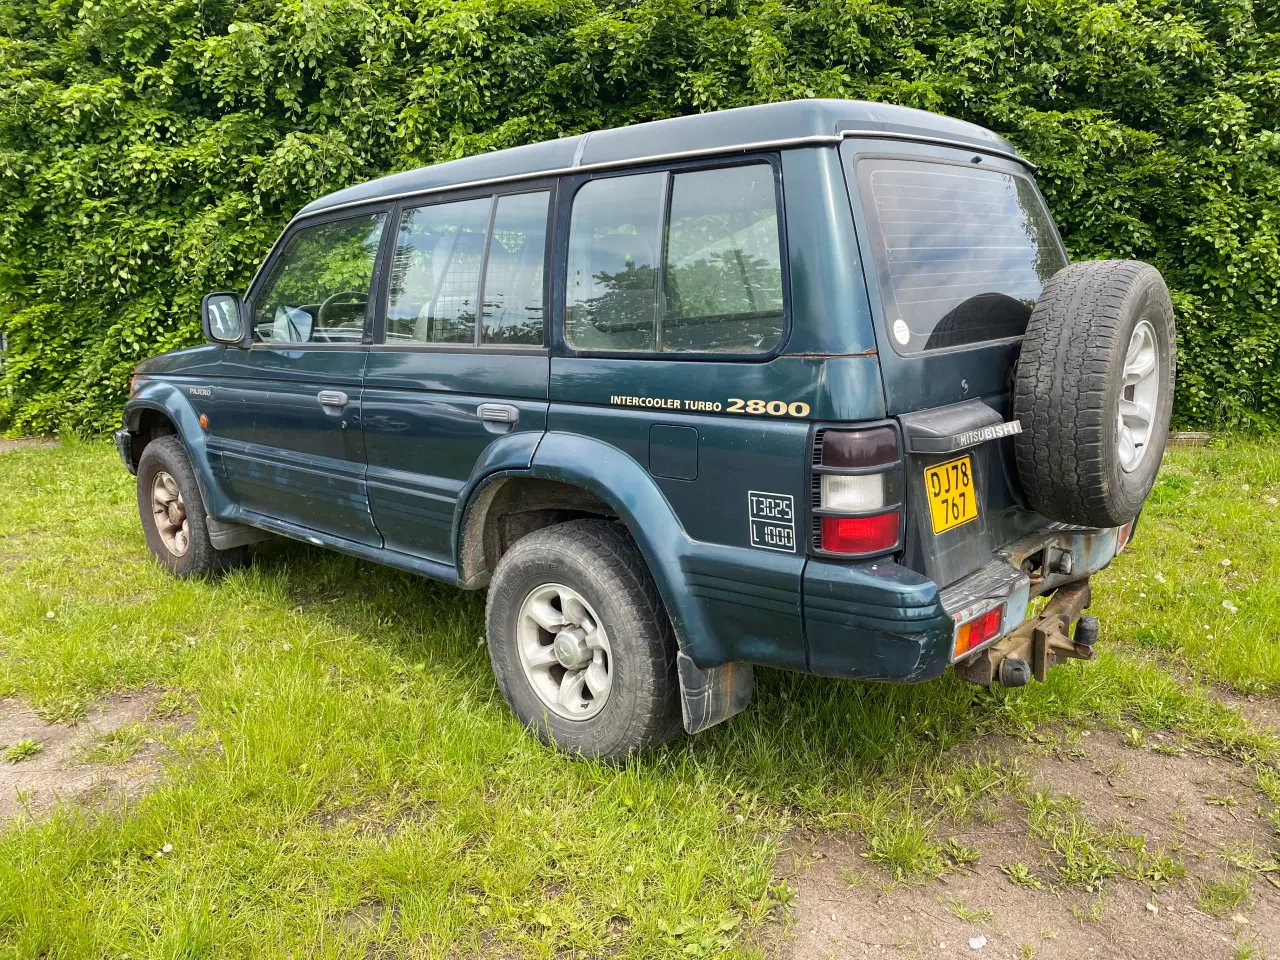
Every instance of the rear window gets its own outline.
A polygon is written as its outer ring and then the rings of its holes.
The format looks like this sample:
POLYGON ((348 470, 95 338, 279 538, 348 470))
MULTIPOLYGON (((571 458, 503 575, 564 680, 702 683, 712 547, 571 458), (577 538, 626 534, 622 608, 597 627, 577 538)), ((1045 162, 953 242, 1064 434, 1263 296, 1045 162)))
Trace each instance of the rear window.
POLYGON ((1068 262, 1044 203, 1030 179, 998 171, 948 164, 892 159, 865 159, 858 162, 857 175, 872 239, 873 258, 883 299, 886 323, 897 351, 906 355, 1017 338, 1024 333, 1031 309, 1047 281, 1068 262))

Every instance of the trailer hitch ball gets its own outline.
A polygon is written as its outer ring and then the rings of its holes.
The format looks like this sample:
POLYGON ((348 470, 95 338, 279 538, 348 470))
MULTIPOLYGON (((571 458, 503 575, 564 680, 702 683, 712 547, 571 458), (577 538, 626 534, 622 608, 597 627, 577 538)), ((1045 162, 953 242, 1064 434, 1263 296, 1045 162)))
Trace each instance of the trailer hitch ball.
POLYGON ((1077 621, 1072 638, 1077 646, 1091 648, 1095 645, 1099 634, 1099 621, 1096 616, 1082 614, 1077 621))
POLYGON ((999 668, 999 679, 1002 686, 1009 687, 1020 687, 1028 684, 1032 675, 1031 665, 1027 660, 1013 657, 1005 657, 1001 662, 999 668))

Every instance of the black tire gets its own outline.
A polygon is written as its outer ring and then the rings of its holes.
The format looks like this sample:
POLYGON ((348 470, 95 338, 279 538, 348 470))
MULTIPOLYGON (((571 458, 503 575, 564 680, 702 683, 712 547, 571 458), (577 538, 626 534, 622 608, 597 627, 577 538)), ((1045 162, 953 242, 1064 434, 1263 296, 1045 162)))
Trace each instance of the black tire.
POLYGON ((545 743, 552 743, 567 751, 615 763, 671 738, 681 727, 675 639, 659 593, 634 542, 622 526, 614 522, 584 519, 565 522, 535 531, 516 542, 501 559, 491 580, 486 609, 488 646, 497 683, 514 714, 545 743), (612 685, 596 715, 578 721, 556 715, 539 697, 521 660, 516 631, 525 599, 549 584, 564 585, 581 595, 607 632, 612 685))
POLYGON ((146 446, 139 460, 137 475, 137 498, 140 516, 148 547, 159 563, 174 575, 183 578, 203 577, 224 571, 243 564, 248 557, 244 546, 221 551, 214 547, 209 537, 203 500, 184 446, 180 438, 172 434, 154 439, 146 446), (153 508, 153 490, 158 475, 163 472, 173 479, 180 494, 186 522, 185 550, 179 553, 167 543, 153 508))
POLYGON ((1168 291, 1158 270, 1141 261, 1098 261, 1073 264, 1058 272, 1045 287, 1029 321, 1015 375, 1013 413, 1024 429, 1015 439, 1018 475, 1031 508, 1052 520, 1093 527, 1115 527, 1135 518, 1154 484, 1169 429, 1173 396, 1176 341, 1173 310, 1168 291), (1153 402, 1147 442, 1133 448, 1142 454, 1125 469, 1117 420, 1124 391, 1123 372, 1132 336, 1144 320, 1153 334, 1158 391, 1153 402))

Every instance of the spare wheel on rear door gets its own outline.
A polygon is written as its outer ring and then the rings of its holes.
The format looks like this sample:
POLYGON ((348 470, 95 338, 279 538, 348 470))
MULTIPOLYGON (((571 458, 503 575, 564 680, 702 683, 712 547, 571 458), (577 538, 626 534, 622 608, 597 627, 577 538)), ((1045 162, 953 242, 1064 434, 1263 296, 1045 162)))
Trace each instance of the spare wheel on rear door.
POLYGON ((1073 264, 1059 271, 1045 287, 1030 317, 1014 379, 1014 414, 1024 429, 1015 442, 1019 477, 1030 506, 1052 520, 1095 527, 1119 526, 1136 517, 1154 482, 1169 429, 1175 369, 1175 329, 1170 295, 1157 268, 1139 261, 1093 261, 1073 264))

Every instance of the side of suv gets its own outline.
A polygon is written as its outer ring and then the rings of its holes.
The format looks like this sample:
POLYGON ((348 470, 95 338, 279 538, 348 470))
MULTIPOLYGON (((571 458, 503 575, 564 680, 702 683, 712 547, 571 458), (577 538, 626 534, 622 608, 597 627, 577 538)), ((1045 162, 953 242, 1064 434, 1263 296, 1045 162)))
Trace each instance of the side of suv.
POLYGON ((1022 684, 1069 656, 1090 657, 1098 623, 1086 615, 1089 577, 1124 548, 1158 467, 1172 405, 1174 326, 1167 292, 1153 267, 1119 260, 1071 265, 1026 161, 1003 139, 975 125, 905 108, 845 101, 799 101, 662 121, 460 159, 356 186, 310 203, 284 231, 246 294, 210 293, 202 308, 207 345, 159 356, 138 367, 116 444, 138 483, 139 509, 151 552, 178 576, 203 575, 244 561, 244 544, 276 533, 474 589, 488 587, 487 638, 497 681, 516 715, 541 736, 571 750, 611 759, 723 720, 746 707, 755 663, 831 676, 906 682, 935 678, 950 666, 974 682, 1022 684), (1028 619, 1032 599, 1050 593, 1048 605, 1028 619))

